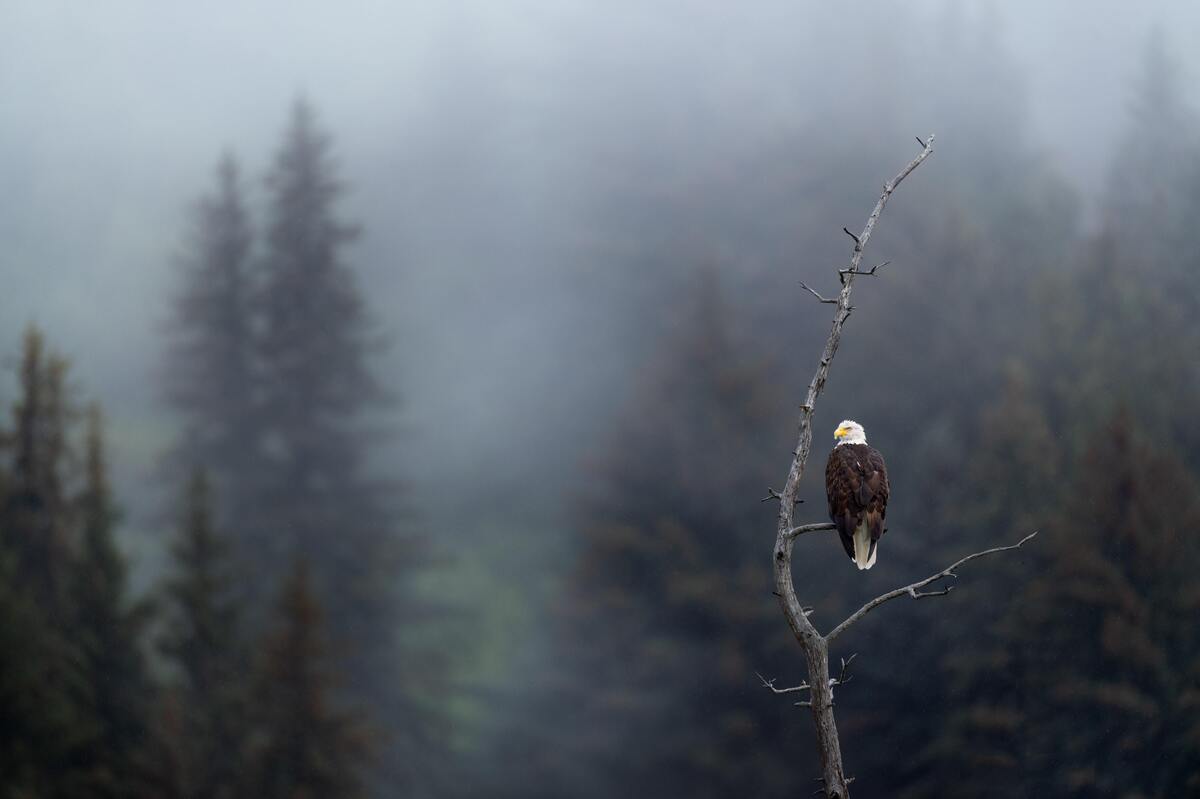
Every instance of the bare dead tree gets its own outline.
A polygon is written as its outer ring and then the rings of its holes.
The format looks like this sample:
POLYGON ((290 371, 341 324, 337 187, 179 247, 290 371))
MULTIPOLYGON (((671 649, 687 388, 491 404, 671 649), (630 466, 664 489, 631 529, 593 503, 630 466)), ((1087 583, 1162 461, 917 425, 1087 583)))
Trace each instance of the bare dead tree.
POLYGON ((862 231, 856 235, 847 228, 842 230, 855 241, 849 267, 837 270, 842 287, 835 297, 826 298, 802 282, 801 286, 821 303, 836 306, 831 330, 800 411, 798 441, 782 492, 769 489, 767 498, 780 500, 774 562, 776 593, 783 612, 804 653, 808 671, 808 681, 788 688, 776 688, 773 681, 759 676, 764 686, 777 694, 800 694, 808 697, 794 704, 812 709, 822 769, 823 792, 828 799, 849 799, 849 779, 844 773, 840 743, 833 710, 833 689, 848 681, 847 668, 855 656, 842 660, 839 677, 829 677, 829 643, 870 611, 891 600, 905 595, 915 599, 948 595, 952 586, 928 591, 920 590, 945 579, 956 577, 955 569, 973 559, 1018 548, 1037 533, 1032 533, 1017 543, 971 554, 927 578, 876 597, 823 636, 809 619, 812 610, 801 605, 794 588, 791 567, 792 545, 801 534, 836 529, 832 523, 818 523, 794 526, 794 513, 799 485, 811 449, 814 406, 827 380, 828 371, 839 345, 843 326, 853 310, 850 299, 856 276, 875 274, 887 261, 867 270, 860 270, 863 253, 886 203, 901 182, 932 154, 934 137, 925 141, 917 139, 923 150, 891 180, 887 182, 862 231))

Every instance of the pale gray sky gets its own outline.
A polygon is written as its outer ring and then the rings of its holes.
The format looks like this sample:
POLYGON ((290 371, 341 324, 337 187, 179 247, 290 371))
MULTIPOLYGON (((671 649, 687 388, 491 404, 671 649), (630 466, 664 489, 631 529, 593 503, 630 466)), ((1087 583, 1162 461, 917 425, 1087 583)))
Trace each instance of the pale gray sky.
MULTIPOLYGON (((466 450, 520 406, 527 424, 540 412, 530 398, 557 389, 552 376, 568 341, 545 332, 603 311, 570 299, 571 287, 556 284, 551 261, 589 236, 590 188, 624 162, 671 170, 638 151, 644 138, 661 137, 654 146, 721 150, 722 138, 767 135, 819 94, 854 98, 856 85, 886 70, 893 51, 920 58, 883 35, 862 37, 863 23, 941 25, 951 13, 946 2, 838 4, 536 0, 433 2, 216 2, 0 0, 0 352, 13 353, 21 327, 36 320, 76 363, 76 383, 108 407, 121 480, 128 486, 148 475, 169 426, 162 421, 152 374, 172 276, 171 257, 181 243, 189 203, 207 188, 220 149, 234 148, 256 193, 294 96, 305 94, 332 135, 350 190, 344 208, 368 233, 354 253, 380 319, 399 342, 409 423, 424 430, 411 445, 428 456, 418 481, 442 483, 476 455, 466 450), (464 444, 437 461, 442 433, 464 444)), ((1160 23, 1179 57, 1200 52, 1200 14, 1191 2, 960 3, 961 16, 991 16, 1025 75, 1032 139, 1085 194, 1100 187, 1147 30, 1160 23)))

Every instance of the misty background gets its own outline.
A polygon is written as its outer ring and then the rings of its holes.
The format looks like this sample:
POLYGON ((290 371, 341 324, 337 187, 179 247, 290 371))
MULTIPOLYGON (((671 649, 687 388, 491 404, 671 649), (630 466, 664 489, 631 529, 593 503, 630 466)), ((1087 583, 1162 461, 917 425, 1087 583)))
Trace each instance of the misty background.
MULTIPOLYGON (((363 229, 343 254, 385 346, 371 357, 376 376, 399 400, 368 415, 389 433, 364 451, 372 472, 398 482, 406 528, 427 541, 431 555, 413 575, 415 595, 437 611, 403 635, 437 654, 438 682, 417 701, 440 730, 423 769, 406 770, 406 795, 796 795, 818 773, 809 717, 760 689, 755 671, 799 683, 802 660, 769 593, 772 510, 757 500, 785 477, 798 402, 827 333, 829 315, 797 283, 830 293, 850 250, 841 226, 858 230, 884 182, 919 150, 913 136, 938 135, 935 153, 894 196, 866 258, 893 263, 856 289, 856 308, 817 415, 817 435, 797 519, 824 521, 819 470, 836 421, 857 418, 891 466, 892 530, 868 579, 851 571, 832 540, 797 544, 797 586, 828 626, 862 601, 965 554, 1036 529, 1070 539, 1063 509, 1099 440, 1131 439, 1173 450, 1190 479, 1199 476, 1194 268, 1186 206, 1157 194, 1155 180, 1200 206, 1195 82, 1200 16, 1189 3, 894 3, 514 2, 185 4, 12 2, 0 4, 0 350, 15 375, 23 331, 33 323, 71 363, 69 384, 104 408, 113 494, 124 515, 116 531, 134 595, 154 593, 167 566, 177 485, 162 476, 181 418, 164 400, 163 371, 191 212, 225 151, 238 158, 252 226, 263 231, 267 172, 301 100, 330 139, 339 217, 363 229), (646 576, 678 566, 694 556, 703 588, 646 576), (694 597, 711 593, 758 605, 714 610, 694 597), (701 730, 718 719, 721 732, 669 739, 656 728, 701 730), (676 536, 678 548, 647 554, 634 542, 676 536), (1128 289, 1129 281, 1162 287, 1166 299, 1128 289), (611 703, 599 694, 626 681, 634 688, 611 703), (1140 243, 1176 235, 1153 254, 1140 243)), ((938 743, 930 729, 960 729, 954 713, 1023 679, 1004 658, 980 666, 939 660, 947 647, 967 659, 1055 637, 1014 633, 1001 599, 1061 565, 1058 547, 1007 567, 981 563, 942 607, 890 606, 854 637, 860 671, 841 714, 844 755, 858 795, 945 795, 949 779, 968 779, 944 762, 983 745, 975 733, 938 743), (928 635, 929 657, 903 655, 928 635)), ((1200 789, 1200 738, 1175 716, 1154 728, 1172 754, 1151 780, 1135 754, 1114 777, 1102 743, 988 760, 955 795, 1041 789, 1053 794, 1155 796, 1200 789)), ((1200 708, 1196 669, 1164 679, 1162 707, 1200 708)), ((1036 714, 983 726, 1024 741, 1036 714)), ((1197 659, 1195 634, 1165 645, 1169 661, 1197 659)), ((1101 713, 1093 725, 1114 737, 1127 725, 1101 713)), ((16 380, 5 378, 0 400, 17 402, 16 380)), ((1187 505, 1174 532, 1196 531, 1187 505)), ((1134 713, 1140 726, 1176 711, 1134 713)))

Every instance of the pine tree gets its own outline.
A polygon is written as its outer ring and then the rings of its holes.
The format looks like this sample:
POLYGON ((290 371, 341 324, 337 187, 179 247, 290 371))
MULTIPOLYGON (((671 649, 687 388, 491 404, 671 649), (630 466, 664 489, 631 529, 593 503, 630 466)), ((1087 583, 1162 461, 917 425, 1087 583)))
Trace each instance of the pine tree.
POLYGON ((84 708, 94 735, 88 747, 89 795, 99 797, 124 797, 132 795, 138 783, 137 770, 141 748, 145 742, 148 699, 150 688, 139 641, 147 616, 147 608, 129 602, 125 564, 116 546, 113 530, 117 517, 108 481, 99 407, 89 409, 85 451, 86 485, 79 502, 82 531, 79 556, 74 564, 71 586, 75 641, 78 646, 86 682, 84 708))
POLYGON ((246 759, 249 688, 247 682, 248 658, 241 632, 241 606, 236 587, 237 577, 227 542, 214 528, 208 482, 204 471, 198 468, 188 484, 180 533, 171 550, 172 572, 163 590, 169 613, 159 645, 164 655, 174 667, 175 677, 164 696, 159 718, 174 745, 162 749, 158 758, 160 781, 175 786, 170 794, 183 797, 234 797, 244 785, 240 778, 246 759), (164 758, 174 761, 173 774, 164 758))
POLYGON ((263 799, 349 799, 364 795, 363 773, 368 754, 367 730, 355 714, 337 708, 335 668, 325 636, 323 613, 310 585, 307 567, 303 559, 297 559, 280 595, 274 629, 263 646, 256 696, 257 719, 255 747, 252 752, 251 772, 254 777, 254 795, 263 799))
POLYGON ((168 401, 184 417, 184 432, 173 453, 173 461, 184 478, 197 466, 204 467, 217 480, 222 506, 219 518, 246 524, 256 505, 252 498, 259 477, 253 353, 253 323, 250 315, 252 234, 236 161, 228 153, 217 163, 215 192, 201 199, 194 211, 189 243, 181 264, 182 285, 175 299, 170 343, 166 355, 165 373, 168 401))

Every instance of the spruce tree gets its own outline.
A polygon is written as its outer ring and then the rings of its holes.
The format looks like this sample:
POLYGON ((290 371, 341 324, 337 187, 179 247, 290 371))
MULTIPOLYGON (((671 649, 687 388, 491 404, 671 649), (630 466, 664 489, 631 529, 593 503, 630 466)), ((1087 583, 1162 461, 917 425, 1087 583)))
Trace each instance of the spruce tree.
POLYGON ((217 164, 215 189, 196 204, 188 244, 180 261, 181 283, 176 296, 165 366, 167 400, 184 419, 184 431, 171 457, 181 480, 186 480, 193 468, 203 466, 216 481, 222 503, 220 520, 236 519, 245 525, 256 506, 253 496, 259 474, 253 355, 253 322, 250 314, 252 233, 236 160, 226 153, 217 164))
POLYGON ((215 529, 208 481, 204 471, 197 468, 187 487, 179 535, 171 549, 172 572, 163 589, 168 618, 158 645, 175 672, 164 696, 159 718, 174 745, 160 749, 159 766, 167 755, 174 761, 174 773, 160 767, 163 781, 175 785, 172 795, 198 797, 234 797, 245 786, 240 777, 245 765, 249 698, 248 657, 242 635, 242 610, 237 588, 237 575, 228 543, 215 529))
POLYGON ((5 796, 68 797, 82 795, 88 784, 87 775, 78 763, 91 731, 84 728, 78 700, 81 681, 71 661, 75 654, 60 631, 51 626, 42 610, 22 583, 22 576, 15 566, 16 559, 7 545, 0 545, 0 768, 5 796))
POLYGON ((89 683, 73 617, 70 589, 73 568, 72 513, 65 494, 65 465, 68 457, 67 412, 65 396, 66 361, 46 349, 42 334, 32 326, 24 334, 19 369, 19 397, 12 410, 11 457, 0 514, 0 638, 0 748, 5 784, 16 795, 47 797, 75 797, 90 789, 90 746, 95 740, 97 725, 87 706, 89 683))
POLYGON ((85 450, 85 487, 79 503, 82 532, 79 555, 74 564, 71 591, 75 616, 73 638, 78 646, 85 678, 84 709, 93 735, 88 747, 89 795, 99 797, 124 797, 132 795, 138 783, 137 771, 141 748, 145 743, 147 711, 150 687, 139 642, 146 618, 146 607, 129 602, 126 566, 113 538, 117 515, 108 481, 99 408, 93 405, 89 410, 85 450))
POLYGON ((311 563, 313 588, 345 645, 342 661, 348 692, 389 728, 396 748, 386 760, 392 785, 408 780, 404 773, 428 765, 429 715, 418 709, 413 693, 424 678, 397 645, 404 623, 420 619, 411 584, 423 557, 419 541, 397 529, 396 485, 370 479, 365 468, 369 455, 366 414, 381 409, 385 396, 372 371, 369 356, 377 338, 354 276, 342 253, 357 232, 337 215, 342 186, 336 177, 328 136, 319 129, 309 106, 301 101, 294 107, 289 126, 268 178, 267 245, 254 307, 262 327, 257 346, 265 448, 264 487, 257 499, 266 523, 255 529, 250 551, 253 564, 266 577, 280 578, 281 567, 299 555, 311 563))
POLYGON ((66 361, 59 356, 46 352, 42 334, 31 326, 25 333, 19 372, 21 396, 14 408, 14 445, 11 487, 7 499, 5 532, 17 559, 16 565, 38 604, 56 624, 65 625, 70 616, 67 586, 70 575, 72 513, 64 489, 64 467, 69 454, 67 428, 70 419, 65 396, 66 361))
MULTIPOLYGON (((329 138, 317 129, 312 110, 301 101, 294 108, 289 128, 268 178, 270 193, 267 251, 254 307, 263 322, 257 350, 262 367, 261 394, 266 413, 264 421, 272 480, 263 499, 271 509, 273 528, 263 545, 273 562, 286 564, 297 551, 315 560, 317 590, 324 592, 338 583, 325 569, 341 572, 371 561, 372 556, 386 549, 387 530, 379 529, 378 501, 362 477, 361 415, 381 397, 367 362, 370 327, 354 274, 343 260, 342 249, 354 237, 354 230, 337 218, 335 205, 340 192, 329 153, 329 138)), ((347 598, 338 591, 330 599, 330 614, 340 624, 347 598)))

